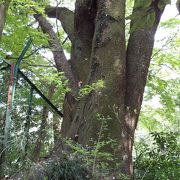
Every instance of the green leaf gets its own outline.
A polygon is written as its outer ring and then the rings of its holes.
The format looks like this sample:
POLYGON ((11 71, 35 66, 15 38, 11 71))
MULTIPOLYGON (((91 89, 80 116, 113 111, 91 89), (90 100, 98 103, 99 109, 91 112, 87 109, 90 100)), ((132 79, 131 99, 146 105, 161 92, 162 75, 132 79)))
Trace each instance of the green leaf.
POLYGON ((173 28, 177 27, 180 23, 180 19, 175 18, 171 18, 163 22, 161 22, 161 27, 168 28, 173 28))

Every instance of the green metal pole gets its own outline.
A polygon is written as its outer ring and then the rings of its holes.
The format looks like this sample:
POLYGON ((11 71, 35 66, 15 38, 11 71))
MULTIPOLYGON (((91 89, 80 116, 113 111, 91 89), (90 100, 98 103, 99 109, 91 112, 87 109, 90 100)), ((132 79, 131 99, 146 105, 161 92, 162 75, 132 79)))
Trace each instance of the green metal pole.
POLYGON ((24 56, 32 42, 32 38, 30 38, 27 43, 21 54, 18 59, 15 65, 14 70, 14 81, 12 89, 12 95, 11 104, 13 110, 13 105, 15 93, 16 85, 17 81, 17 77, 19 68, 19 66, 24 56))
POLYGON ((15 65, 13 64, 11 64, 10 81, 8 91, 8 93, 7 107, 6 116, 5 126, 4 137, 4 145, 5 151, 4 150, 5 155, 8 147, 8 141, 10 133, 11 119, 13 108, 14 97, 15 93, 15 89, 17 80, 17 76, 19 68, 20 63, 23 58, 29 47, 32 42, 32 39, 30 38, 27 43, 18 59, 15 65))

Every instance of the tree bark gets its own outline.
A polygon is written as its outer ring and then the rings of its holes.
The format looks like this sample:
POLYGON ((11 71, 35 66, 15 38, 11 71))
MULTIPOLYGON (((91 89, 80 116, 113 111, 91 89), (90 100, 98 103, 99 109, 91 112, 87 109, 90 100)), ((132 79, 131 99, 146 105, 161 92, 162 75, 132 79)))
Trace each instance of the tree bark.
MULTIPOLYGON (((106 119, 107 119, 108 129, 103 139, 107 141, 110 138, 118 142, 118 144, 122 144, 122 139, 121 135, 122 129, 122 124, 124 119, 124 115, 125 77, 125 5, 125 1, 121 0, 107 1, 101 1, 94 2, 93 8, 95 9, 92 13, 96 12, 93 22, 95 27, 93 35, 91 52, 90 55, 90 71, 88 77, 88 83, 90 84, 99 80, 103 80, 105 84, 104 88, 98 91, 94 91, 87 96, 78 101, 71 112, 72 119, 67 118, 66 113, 64 114, 64 118, 62 126, 62 136, 74 139, 75 135, 78 135, 78 143, 85 145, 91 145, 91 139, 97 142, 101 124, 97 118, 97 112, 106 119), (118 115, 113 111, 117 111, 118 115), (122 8, 120 12, 119 8, 122 8)), ((119 146, 114 150, 109 146, 104 150, 110 152, 118 159, 113 165, 111 164, 115 171, 116 162, 118 161, 122 161, 122 148, 119 146)), ((81 31, 81 34, 85 34, 86 30, 83 23, 79 23, 77 28, 81 31)), ((87 9, 76 1, 77 12, 80 6, 82 13, 87 9)), ((79 57, 82 55, 74 48, 72 53, 77 53, 79 57)), ((79 21, 79 15, 75 20, 75 21, 79 21)))
MULTIPOLYGON (((125 118, 124 139, 125 155, 127 163, 126 170, 133 174, 132 156, 132 152, 134 137, 134 133, 137 125, 142 103, 144 91, 145 86, 148 73, 148 69, 150 64, 151 57, 154 44, 154 37, 162 14, 164 10, 164 6, 161 10, 158 7, 159 0, 157 0, 152 2, 150 6, 155 13, 155 20, 153 26, 148 28, 146 27, 138 29, 130 34, 130 36, 126 53, 126 90, 125 101, 126 111, 125 118)), ((131 27, 135 22, 131 20, 131 27)), ((134 8, 133 13, 137 12, 136 8, 134 8)), ((134 6, 136 7, 136 2, 134 6)))
POLYGON ((48 17, 53 18, 58 18, 56 19, 60 20, 62 26, 64 30, 67 34, 71 42, 73 42, 74 38, 74 12, 73 12, 66 8, 62 7, 46 7, 45 11, 48 16, 48 17))
MULTIPOLYGON (((125 0, 76 0, 74 19, 74 25, 72 42, 71 63, 72 74, 77 81, 81 81, 85 84, 91 84, 100 80, 104 81, 105 88, 92 91, 87 95, 77 100, 77 94, 68 93, 65 98, 64 105, 64 116, 61 131, 62 137, 68 137, 83 145, 92 145, 91 140, 97 142, 99 138, 99 133, 102 123, 98 121, 97 114, 107 120, 107 129, 104 133, 103 140, 114 139, 118 145, 114 150, 109 145, 102 149, 102 152, 109 152, 114 155, 115 160, 109 163, 113 170, 113 176, 123 173, 128 179, 132 179, 133 170, 132 155, 132 151, 135 128, 136 128, 141 107, 152 51, 154 43, 154 36, 165 6, 160 8, 159 7, 160 0, 154 0, 148 8, 155 13, 155 21, 151 27, 141 27, 136 29, 130 33, 127 50, 125 48, 125 0), (121 164, 118 171, 116 166, 118 162, 121 164)), ((47 13, 50 17, 55 17, 54 11, 57 12, 59 20, 63 21, 63 17, 60 8, 55 9, 51 8, 47 13)), ((59 141, 56 146, 56 150, 54 154, 58 154, 61 150, 59 141)), ((132 16, 142 8, 138 9, 136 0, 132 16)), ((136 20, 136 19, 131 19, 131 29, 136 20)), ((138 18, 143 19, 144 14, 140 14, 138 18)), ((67 25, 63 25, 65 29, 67 25)), ((148 23, 151 23, 149 18, 148 23)))
POLYGON ((6 17, 9 5, 11 0, 6 0, 0 3, 0 40, 1 38, 4 27, 6 19, 6 17))
POLYGON ((62 47, 57 36, 54 31, 52 26, 51 25, 42 15, 38 14, 37 14, 33 16, 35 17, 35 18, 39 23, 41 27, 43 32, 47 34, 48 34, 49 38, 49 44, 53 54, 56 67, 59 72, 64 72, 65 76, 69 81, 69 85, 71 89, 73 94, 76 94, 77 90, 77 87, 78 83, 77 83, 72 71, 70 65, 67 60, 66 58, 62 47))

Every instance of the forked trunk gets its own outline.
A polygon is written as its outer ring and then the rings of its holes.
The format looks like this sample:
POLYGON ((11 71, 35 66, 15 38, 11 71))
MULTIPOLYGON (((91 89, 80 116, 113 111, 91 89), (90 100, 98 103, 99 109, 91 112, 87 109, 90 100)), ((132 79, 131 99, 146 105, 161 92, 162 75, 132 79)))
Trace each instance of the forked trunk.
MULTIPOLYGON (((131 33, 128 43, 128 48, 126 52, 125 47, 125 0, 115 0, 83 1, 77 0, 75 12, 75 35, 73 45, 71 61, 72 61, 72 69, 75 69, 77 80, 86 82, 91 84, 101 79, 104 83, 104 88, 93 91, 79 100, 76 101, 70 94, 66 96, 64 108, 64 118, 62 126, 62 133, 63 137, 70 137, 80 144, 87 145, 91 144, 92 140, 97 142, 99 139, 99 133, 103 122, 98 121, 97 114, 107 120, 107 129, 103 134, 102 140, 107 140, 110 138, 116 141, 118 145, 113 149, 109 146, 102 149, 102 151, 111 152, 115 158, 110 164, 113 169, 113 174, 123 174, 130 179, 132 179, 133 170, 132 155, 132 151, 134 138, 134 134, 138 119, 142 102, 144 90, 154 42, 154 36, 164 7, 159 10, 158 5, 159 1, 152 1, 150 8, 155 12, 155 20, 152 27, 146 28, 146 27, 138 29, 131 33)), ((131 26, 135 23, 132 19, 131 26)), ((136 7, 133 12, 137 12, 136 7)))
MULTIPOLYGON (((113 148, 109 145, 104 146, 100 151, 111 153, 114 157, 113 161, 108 161, 112 171, 111 175, 118 177, 118 174, 124 174, 128 179, 132 179, 133 170, 132 157, 132 151, 135 129, 137 125, 139 115, 151 57, 154 41, 154 36, 166 3, 162 0, 153 0, 146 3, 142 3, 138 0, 135 1, 134 9, 131 18, 131 26, 130 37, 127 43, 128 44, 127 51, 125 45, 125 0, 76 0, 75 13, 65 8, 47 8, 47 13, 49 17, 57 17, 62 23, 64 29, 72 43, 71 59, 69 64, 65 61, 65 57, 62 53, 59 42, 51 26, 43 18, 36 18, 39 22, 42 28, 43 32, 49 34, 51 47, 55 47, 56 51, 52 48, 57 68, 65 71, 65 75, 70 81, 70 87, 74 90, 70 93, 66 94, 64 105, 64 117, 61 130, 62 137, 68 137, 83 145, 92 145, 92 142, 107 141, 111 138, 118 144, 113 148), (81 87, 78 88, 78 84, 82 84, 82 89, 86 84, 93 85, 93 91, 79 98, 77 94, 81 87), (100 88, 98 84, 99 79, 105 86, 100 88), (103 123, 107 123, 106 130, 102 131, 103 123), (74 24, 74 27, 68 25, 68 23, 74 24), (148 26, 146 27, 141 25, 144 23, 148 26), (133 27, 137 23, 138 27, 133 27)), ((54 155, 58 155, 62 149, 60 145, 59 141, 56 146, 54 155)))

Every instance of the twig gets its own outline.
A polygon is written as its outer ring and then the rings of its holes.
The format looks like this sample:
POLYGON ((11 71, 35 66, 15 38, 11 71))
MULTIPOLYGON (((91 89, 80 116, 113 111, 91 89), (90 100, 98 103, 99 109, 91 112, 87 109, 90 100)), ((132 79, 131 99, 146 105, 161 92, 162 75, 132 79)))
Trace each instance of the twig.
POLYGON ((163 47, 165 47, 172 42, 172 40, 176 37, 177 33, 175 33, 172 37, 165 42, 165 45, 164 43, 160 49, 159 49, 152 55, 151 60, 161 51, 165 48, 163 47))

